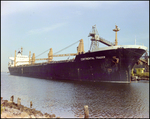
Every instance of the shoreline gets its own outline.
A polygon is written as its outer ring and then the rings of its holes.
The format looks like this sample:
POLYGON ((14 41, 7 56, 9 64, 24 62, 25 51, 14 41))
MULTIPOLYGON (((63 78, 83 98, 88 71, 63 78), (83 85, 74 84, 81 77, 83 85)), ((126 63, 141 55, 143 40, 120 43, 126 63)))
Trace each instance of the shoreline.
POLYGON ((40 111, 39 111, 34 108, 29 108, 23 105, 15 103, 16 102, 5 100, 3 100, 2 96, 1 98, 1 118, 59 118, 61 117, 56 117, 56 115, 55 114, 51 114, 45 113, 44 114, 40 111))

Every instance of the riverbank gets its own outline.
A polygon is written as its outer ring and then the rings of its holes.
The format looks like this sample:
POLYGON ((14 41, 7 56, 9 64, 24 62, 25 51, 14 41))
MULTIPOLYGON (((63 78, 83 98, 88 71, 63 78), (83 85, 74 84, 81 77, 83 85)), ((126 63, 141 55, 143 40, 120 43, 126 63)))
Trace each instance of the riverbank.
POLYGON ((4 100, 3 100, 1 96, 1 118, 59 118, 61 117, 56 117, 56 115, 54 114, 50 114, 46 113, 44 114, 40 111, 36 110, 33 108, 29 108, 20 104, 21 105, 19 105, 12 101, 4 100))

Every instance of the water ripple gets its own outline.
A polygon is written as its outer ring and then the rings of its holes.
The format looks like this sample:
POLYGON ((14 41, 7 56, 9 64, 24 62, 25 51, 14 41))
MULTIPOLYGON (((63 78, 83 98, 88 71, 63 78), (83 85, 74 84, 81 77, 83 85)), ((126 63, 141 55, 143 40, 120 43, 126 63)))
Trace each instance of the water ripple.
POLYGON ((7 73, 1 75, 1 96, 5 99, 10 100, 10 96, 14 95, 15 99, 14 101, 17 102, 17 98, 20 97, 22 104, 28 107, 31 100, 33 103, 33 108, 35 108, 43 113, 53 113, 61 117, 83 117, 84 113, 83 109, 84 105, 88 105, 89 109, 89 113, 90 117, 99 118, 149 118, 149 82, 147 83, 138 82, 129 84, 109 83, 95 83, 72 81, 60 81, 50 80, 31 78, 24 77, 12 76, 7 73))

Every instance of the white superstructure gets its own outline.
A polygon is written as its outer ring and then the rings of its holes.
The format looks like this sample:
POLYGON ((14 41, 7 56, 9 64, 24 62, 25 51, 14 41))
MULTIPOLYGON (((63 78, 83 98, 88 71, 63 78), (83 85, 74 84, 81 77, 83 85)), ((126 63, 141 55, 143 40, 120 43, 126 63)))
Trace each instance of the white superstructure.
MULTIPOLYGON (((19 51, 16 57, 16 66, 22 65, 29 64, 29 57, 26 55, 22 55, 20 51, 19 51)), ((14 66, 14 62, 15 58, 13 57, 9 57, 10 61, 8 64, 9 67, 13 67, 14 66)))

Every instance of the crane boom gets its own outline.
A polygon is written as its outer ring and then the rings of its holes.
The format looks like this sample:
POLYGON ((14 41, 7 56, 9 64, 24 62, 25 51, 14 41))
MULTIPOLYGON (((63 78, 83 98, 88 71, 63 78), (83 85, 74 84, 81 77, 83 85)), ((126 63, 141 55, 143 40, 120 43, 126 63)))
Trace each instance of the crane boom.
POLYGON ((71 54, 65 54, 53 55, 53 57, 57 57, 70 56, 76 56, 77 54, 78 53, 73 53, 71 54))
MULTIPOLYGON (((78 53, 74 53, 70 54, 62 54, 56 55, 52 55, 52 57, 57 57, 70 56, 76 56, 77 54, 78 53)), ((34 59, 37 60, 48 60, 48 58, 40 58, 38 59, 34 59)))
POLYGON ((100 42, 108 46, 115 46, 115 44, 102 38, 99 38, 99 42, 100 42))
POLYGON ((98 32, 96 28, 96 25, 95 25, 93 26, 92 27, 92 32, 90 32, 88 37, 92 36, 90 37, 92 37, 91 40, 92 42, 91 43, 90 50, 94 51, 92 50, 97 49, 99 48, 99 42, 100 42, 108 46, 115 46, 115 44, 100 37, 99 36, 98 32))

